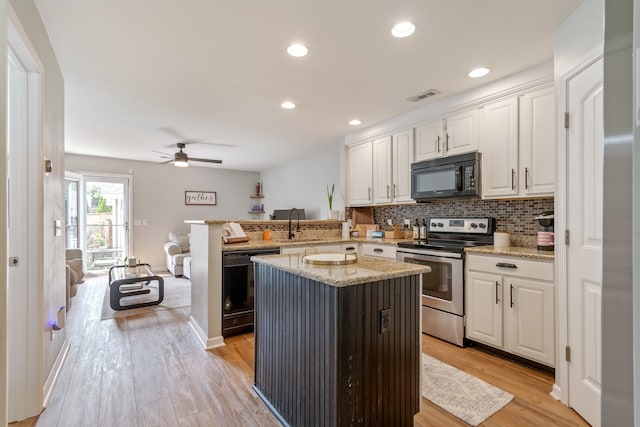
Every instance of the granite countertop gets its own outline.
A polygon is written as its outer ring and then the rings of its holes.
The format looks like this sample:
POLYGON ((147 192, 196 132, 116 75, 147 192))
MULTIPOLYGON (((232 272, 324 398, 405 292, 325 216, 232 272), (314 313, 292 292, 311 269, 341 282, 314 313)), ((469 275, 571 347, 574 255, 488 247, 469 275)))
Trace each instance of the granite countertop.
POLYGON ((357 263, 343 266, 322 266, 306 264, 302 261, 304 257, 298 254, 293 255, 277 255, 255 256, 250 259, 257 263, 266 265, 335 287, 344 287, 419 274, 431 272, 431 268, 427 266, 365 257, 359 257, 357 263))
POLYGON ((465 252, 470 253, 490 255, 496 255, 517 257, 542 260, 548 260, 553 261, 555 258, 553 251, 541 251, 536 248, 528 247, 517 247, 513 246, 507 247, 483 246, 479 246, 475 247, 471 247, 465 248, 465 252))
POLYGON ((223 244, 222 248, 222 252, 231 251, 262 249, 267 249, 284 247, 303 246, 310 246, 328 244, 357 243, 363 242, 380 244, 392 246, 397 246, 398 243, 408 241, 404 239, 387 239, 360 237, 355 238, 329 237, 328 238, 306 239, 287 239, 263 240, 253 239, 247 242, 227 244, 223 244))

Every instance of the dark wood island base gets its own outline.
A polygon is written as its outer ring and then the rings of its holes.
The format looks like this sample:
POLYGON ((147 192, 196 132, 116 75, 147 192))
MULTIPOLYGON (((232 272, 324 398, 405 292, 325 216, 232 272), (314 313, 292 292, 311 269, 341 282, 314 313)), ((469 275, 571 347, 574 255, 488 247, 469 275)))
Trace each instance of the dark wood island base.
MULTIPOLYGON (((299 426, 413 426, 413 416, 420 410, 420 350, 419 311, 420 275, 413 272, 408 275, 364 283, 341 285, 323 283, 258 261, 256 265, 255 350, 255 390, 284 425, 299 426)), ((324 269, 328 273, 356 267, 343 266, 324 269)))

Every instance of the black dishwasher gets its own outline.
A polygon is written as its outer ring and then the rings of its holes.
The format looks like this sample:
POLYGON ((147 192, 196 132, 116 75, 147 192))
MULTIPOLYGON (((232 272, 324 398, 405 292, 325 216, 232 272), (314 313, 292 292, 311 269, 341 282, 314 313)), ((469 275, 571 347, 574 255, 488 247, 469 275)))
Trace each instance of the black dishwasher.
POLYGON ((279 254, 279 248, 271 249, 236 251, 229 251, 223 252, 222 296, 222 335, 225 337, 246 332, 253 330, 254 320, 254 279, 253 264, 250 260, 251 256, 258 255, 279 254))

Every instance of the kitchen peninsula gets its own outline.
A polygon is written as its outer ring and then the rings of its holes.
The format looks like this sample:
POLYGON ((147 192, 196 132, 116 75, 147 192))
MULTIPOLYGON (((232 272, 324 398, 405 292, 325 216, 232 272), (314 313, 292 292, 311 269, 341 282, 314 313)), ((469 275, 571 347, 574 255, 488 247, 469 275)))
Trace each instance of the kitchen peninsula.
POLYGON ((256 275, 255 374, 255 390, 285 425, 380 425, 411 426, 420 404, 420 275, 430 271, 430 267, 362 257, 354 265, 308 265, 301 254, 253 257, 256 275))

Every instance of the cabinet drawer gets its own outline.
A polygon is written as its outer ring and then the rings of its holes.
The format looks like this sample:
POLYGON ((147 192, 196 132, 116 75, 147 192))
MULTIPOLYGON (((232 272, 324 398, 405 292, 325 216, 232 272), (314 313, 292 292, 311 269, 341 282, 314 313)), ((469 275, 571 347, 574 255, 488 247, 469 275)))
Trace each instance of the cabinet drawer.
POLYGON ((468 254, 466 262, 468 270, 478 271, 495 274, 529 278, 533 279, 554 282, 554 265, 552 261, 545 261, 526 259, 515 257, 509 257, 482 255, 476 255, 468 254))
POLYGON ((362 245, 362 256, 368 256, 382 258, 391 259, 396 260, 396 247, 388 245, 370 244, 364 243, 362 245))

